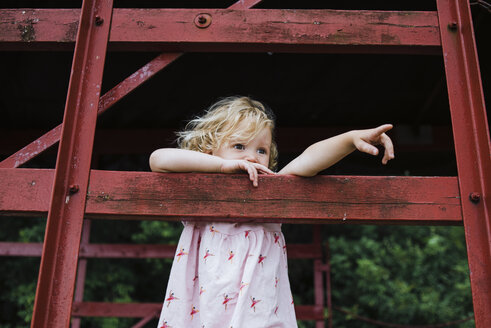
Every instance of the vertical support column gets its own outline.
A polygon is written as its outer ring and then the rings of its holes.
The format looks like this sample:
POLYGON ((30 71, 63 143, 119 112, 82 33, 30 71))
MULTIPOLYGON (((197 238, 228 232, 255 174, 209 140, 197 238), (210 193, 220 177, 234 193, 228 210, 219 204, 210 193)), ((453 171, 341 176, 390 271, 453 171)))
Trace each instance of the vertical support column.
POLYGON ((491 327, 491 220, 490 216, 491 204, 491 167, 490 138, 485 108, 469 3, 463 0, 437 0, 439 23, 447 81, 457 163, 460 192, 466 238, 476 328, 491 327))
MULTIPOLYGON (((81 302, 83 301, 85 282, 86 278, 87 264, 87 260, 88 259, 84 258, 79 260, 78 264, 76 281, 76 285, 74 299, 75 302, 81 302)), ((90 240, 90 232, 91 220, 86 219, 88 220, 84 220, 82 234, 82 238, 80 246, 83 247, 88 245, 90 240)), ((71 318, 71 328, 80 328, 81 324, 81 318, 71 318)))
POLYGON ((79 249, 83 222, 91 159, 103 70, 112 15, 112 0, 83 0, 81 15, 66 104, 60 144, 58 153, 54 183, 47 223, 31 327, 69 327, 79 249))
MULTIPOLYGON (((323 276, 323 272, 322 259, 316 258, 318 259, 314 259, 314 288, 315 304, 316 308, 319 308, 321 312, 323 312, 324 304, 324 299, 323 276)), ((313 247, 320 249, 322 254, 322 249, 321 226, 319 225, 312 225, 313 233, 313 247)), ((316 320, 315 328, 324 328, 324 320, 316 320)))
POLYGON ((326 296, 327 300, 328 318, 328 328, 332 328, 333 326, 333 312, 331 287, 331 277, 330 256, 330 252, 329 243, 327 240, 326 245, 326 254, 325 252, 326 260, 325 265, 326 287, 326 296))

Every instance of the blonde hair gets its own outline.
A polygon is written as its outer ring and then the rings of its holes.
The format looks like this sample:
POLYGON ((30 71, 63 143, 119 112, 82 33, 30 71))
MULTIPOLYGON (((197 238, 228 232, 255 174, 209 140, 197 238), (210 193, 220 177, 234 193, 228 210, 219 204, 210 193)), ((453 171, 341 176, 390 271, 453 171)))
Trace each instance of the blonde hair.
POLYGON ((274 141, 274 129, 275 125, 273 113, 261 103, 248 97, 227 97, 217 102, 206 111, 203 116, 191 120, 186 126, 185 130, 177 133, 178 137, 177 141, 179 148, 186 149, 207 153, 211 153, 222 145, 227 140, 239 140, 243 142, 247 142, 253 139, 266 127, 270 128, 272 136, 272 140, 269 159, 269 169, 276 169, 278 153, 276 144, 274 141), (239 124, 245 121, 249 122, 246 128, 239 128, 239 124))

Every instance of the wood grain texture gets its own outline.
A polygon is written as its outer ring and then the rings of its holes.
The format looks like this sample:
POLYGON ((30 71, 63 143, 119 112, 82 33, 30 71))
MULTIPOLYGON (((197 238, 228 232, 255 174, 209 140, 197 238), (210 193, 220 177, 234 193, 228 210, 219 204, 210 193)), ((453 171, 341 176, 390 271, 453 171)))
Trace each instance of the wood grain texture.
MULTIPOLYGON (((163 51, 223 51, 326 52, 397 52, 420 53, 441 53, 437 12, 407 11, 377 11, 257 9, 245 10, 219 9, 126 9, 114 9, 110 40, 110 50, 163 51), (211 18, 211 24, 205 28, 199 28, 194 19, 201 14, 208 14, 211 18)), ((4 9, 0 13, 0 48, 8 50, 53 49, 72 49, 78 27, 79 9, 4 9)))
MULTIPOLYGON (((348 176, 318 176, 311 179, 291 176, 259 176, 259 188, 254 188, 244 174, 198 174, 104 171, 92 170, 87 198, 86 217, 114 219, 203 220, 253 222, 325 223, 370 223, 393 224, 462 224, 460 196, 456 177, 370 177, 348 176)), ((48 169, 0 169, 0 182, 7 192, 0 194, 0 215, 43 215, 47 212, 51 190, 53 171, 48 169)))

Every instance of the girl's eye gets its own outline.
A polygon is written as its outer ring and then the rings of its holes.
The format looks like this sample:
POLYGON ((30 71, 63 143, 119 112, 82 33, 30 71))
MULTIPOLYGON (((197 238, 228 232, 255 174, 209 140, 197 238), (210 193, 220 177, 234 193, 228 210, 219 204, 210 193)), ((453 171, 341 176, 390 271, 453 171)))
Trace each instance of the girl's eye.
POLYGON ((264 155, 268 154, 267 153, 265 149, 261 148, 257 150, 258 153, 264 155))
POLYGON ((240 144, 237 144, 233 145, 233 148, 239 150, 243 150, 245 149, 244 145, 240 144))

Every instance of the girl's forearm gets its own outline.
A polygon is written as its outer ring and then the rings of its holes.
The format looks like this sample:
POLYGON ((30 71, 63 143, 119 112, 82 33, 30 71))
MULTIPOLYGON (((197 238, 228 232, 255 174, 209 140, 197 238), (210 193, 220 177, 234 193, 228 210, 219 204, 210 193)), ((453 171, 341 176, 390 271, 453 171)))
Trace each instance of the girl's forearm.
POLYGON ((278 174, 290 174, 307 177, 314 176, 324 169, 326 169, 339 161, 356 149, 353 142, 353 131, 345 133, 316 143, 310 146, 299 156, 282 169, 278 174))
POLYGON ((195 151, 172 148, 162 148, 153 152, 150 157, 149 162, 151 170, 155 172, 220 172, 223 160, 219 157, 195 151))

